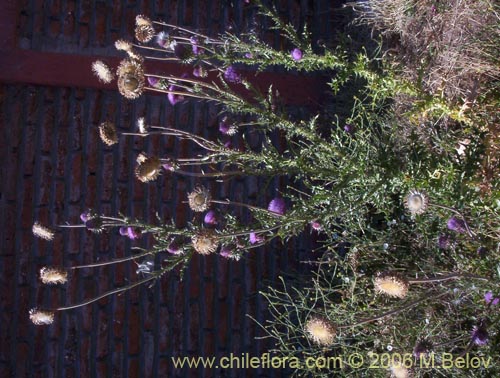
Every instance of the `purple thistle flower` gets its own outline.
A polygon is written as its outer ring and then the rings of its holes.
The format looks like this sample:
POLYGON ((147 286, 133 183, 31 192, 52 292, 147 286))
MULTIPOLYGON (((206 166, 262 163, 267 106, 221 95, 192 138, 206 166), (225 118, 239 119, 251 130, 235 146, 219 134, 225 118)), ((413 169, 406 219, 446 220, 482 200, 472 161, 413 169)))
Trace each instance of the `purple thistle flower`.
POLYGON ((198 37, 194 36, 190 37, 190 39, 192 46, 192 48, 193 54, 198 55, 204 52, 204 49, 199 45, 199 41, 198 37))
POLYGON ((215 211, 213 210, 209 210, 206 214, 204 218, 204 222, 209 225, 216 225, 218 224, 217 215, 215 211))
POLYGON ((445 234, 441 234, 438 238, 438 245, 440 249, 446 249, 449 247, 450 243, 450 236, 445 234))
POLYGON ((241 81, 241 77, 238 73, 234 68, 233 66, 228 66, 224 72, 224 77, 228 82, 233 83, 240 83, 241 81))
POLYGON ((316 231, 320 231, 322 228, 321 224, 317 221, 315 220, 310 223, 313 230, 314 229, 316 231))
POLYGON ((291 55, 294 61, 300 61, 302 59, 303 55, 302 51, 300 49, 296 48, 295 48, 291 51, 291 55))
POLYGON ((488 303, 492 302, 493 298, 493 293, 490 291, 488 291, 484 296, 484 298, 487 304, 490 304, 488 303))
POLYGON ((100 218, 92 214, 90 218, 85 221, 85 225, 88 230, 93 232, 95 233, 99 233, 103 231, 103 227, 102 222, 100 218))
POLYGON ((169 44, 169 35, 163 31, 159 33, 158 33, 156 37, 156 42, 159 46, 163 48, 167 48, 169 44))
POLYGON ((171 253, 172 254, 177 255, 181 253, 181 250, 177 242, 174 240, 169 244, 167 248, 167 252, 171 253))
POLYGON ((234 245, 230 245, 228 246, 222 246, 220 251, 219 254, 223 257, 227 259, 231 259, 234 260, 239 261, 241 257, 239 253, 238 253, 234 250, 235 246, 234 245))
POLYGON ((355 130, 355 127, 351 124, 346 124, 344 127, 344 131, 349 134, 353 134, 355 130))
POLYGON ((84 223, 86 222, 93 217, 92 211, 91 210, 87 210, 80 214, 80 218, 84 223))
MULTIPOLYGON (((169 102, 173 105, 184 100, 184 96, 177 94, 172 93, 168 93, 167 97, 168 97, 169 102)), ((168 89, 170 91, 177 91, 180 89, 176 86, 174 85, 170 85, 168 89)))
POLYGON ((141 236, 141 231, 136 229, 133 227, 127 227, 127 235, 129 239, 134 240, 139 239, 141 236))
POLYGON ((418 341, 413 350, 413 356, 417 359, 421 357, 426 356, 432 351, 433 347, 432 343, 425 339, 423 339, 418 341))
POLYGON ((253 54, 249 52, 248 52, 244 54, 245 58, 250 59, 254 58, 253 57, 253 54))
POLYGON ((229 140, 225 142, 224 145, 225 148, 230 149, 232 148, 232 144, 231 140, 229 140))
POLYGON ((256 234, 255 232, 251 232, 249 235, 249 239, 251 244, 256 244, 260 243, 264 241, 264 237, 261 236, 256 234))
POLYGON ((147 78, 148 82, 151 87, 157 87, 158 83, 159 85, 160 79, 157 77, 151 76, 147 76, 147 78))
POLYGON ((162 165, 163 169, 167 170, 165 171, 169 171, 171 172, 175 171, 175 169, 174 165, 170 162, 167 162, 162 165))
POLYGON ((284 199, 280 197, 277 197, 270 201, 270 202, 268 206, 268 211, 281 215, 284 215, 286 211, 286 204, 284 199))
POLYGON ((448 229, 460 233, 465 233, 466 231, 465 223, 464 221, 460 219, 455 217, 450 217, 452 218, 448 219, 447 224, 448 229))
POLYGON ((183 45, 178 43, 175 43, 173 46, 173 50, 174 54, 178 59, 183 60, 187 59, 191 56, 191 52, 183 45))
POLYGON ((226 246, 222 246, 220 251, 220 255, 226 258, 232 258, 233 254, 233 246, 225 245, 226 246))
POLYGON ((477 253, 479 257, 486 257, 488 250, 484 247, 482 246, 477 249, 477 253))
POLYGON ((120 226, 119 232, 121 236, 127 236, 128 234, 128 227, 124 226, 122 226, 121 228, 120 226))
POLYGON ((484 299, 487 305, 488 304, 492 303, 490 304, 493 306, 499 305, 497 304, 500 303, 500 298, 498 297, 494 298, 493 295, 494 294, 490 291, 489 291, 484 295, 484 299))
POLYGON ((489 336, 488 332, 486 328, 482 326, 475 326, 472 333, 472 342, 475 344, 479 346, 483 346, 487 344, 489 340, 489 336))
POLYGON ((195 66, 192 73, 194 77, 201 78, 207 77, 208 75, 207 71, 201 66, 195 66))
POLYGON ((222 134, 227 135, 231 129, 231 125, 229 124, 228 119, 229 118, 225 117, 219 122, 219 130, 222 134))

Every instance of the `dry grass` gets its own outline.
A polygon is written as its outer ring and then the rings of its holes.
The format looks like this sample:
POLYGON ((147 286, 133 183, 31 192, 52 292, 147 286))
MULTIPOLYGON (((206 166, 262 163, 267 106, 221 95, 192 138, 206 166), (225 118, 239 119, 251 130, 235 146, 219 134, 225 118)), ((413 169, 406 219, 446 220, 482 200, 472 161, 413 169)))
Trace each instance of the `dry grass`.
POLYGON ((477 97, 481 82, 500 79, 500 54, 498 50, 498 42, 500 38, 500 23, 499 6, 488 0, 369 0, 349 4, 358 11, 358 21, 370 25, 392 42, 393 51, 397 51, 397 59, 402 65, 404 73, 408 79, 422 84, 422 88, 429 93, 442 95, 449 100, 461 99, 471 103, 477 97))
POLYGON ((396 93, 392 107, 394 117, 399 127, 396 133, 404 145, 415 137, 433 153, 443 152, 439 143, 433 143, 437 132, 453 130, 459 139, 464 139, 471 130, 481 130, 484 134, 485 155, 482 167, 477 171, 481 192, 488 196, 497 189, 500 158, 500 121, 498 109, 500 105, 500 4, 497 0, 360 0, 347 4, 357 12, 357 23, 371 26, 374 32, 381 34, 384 38, 386 57, 402 78, 416 84, 422 94, 419 98, 396 93), (455 109, 457 113, 445 112, 438 114, 428 114, 433 105, 425 105, 426 95, 443 102, 449 109, 455 109), (460 120, 463 114, 467 120, 467 127, 472 127, 468 132, 460 120), (419 107, 423 100, 425 106, 419 107))

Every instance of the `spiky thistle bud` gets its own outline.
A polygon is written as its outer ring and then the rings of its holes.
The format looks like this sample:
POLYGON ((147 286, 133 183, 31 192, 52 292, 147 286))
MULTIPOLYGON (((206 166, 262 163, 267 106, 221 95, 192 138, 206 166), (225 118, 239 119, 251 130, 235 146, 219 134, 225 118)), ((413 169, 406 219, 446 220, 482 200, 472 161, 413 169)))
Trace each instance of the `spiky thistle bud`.
POLYGON ((55 233, 54 231, 47 227, 42 225, 37 221, 33 224, 32 229, 32 231, 34 235, 35 236, 43 239, 49 241, 53 240, 55 233))
POLYGON ((92 70, 93 72, 101 82, 105 83, 109 83, 113 80, 114 76, 112 72, 108 66, 103 62, 99 60, 96 61, 92 63, 92 70))
POLYGON ((68 272, 60 268, 50 267, 44 267, 40 269, 40 278, 42 283, 51 285, 54 284, 64 284, 67 282, 68 272))
POLYGON ((29 311, 29 316, 32 323, 36 325, 48 325, 53 323, 54 319, 54 312, 50 311, 42 310, 36 309, 38 308, 34 308, 29 311))

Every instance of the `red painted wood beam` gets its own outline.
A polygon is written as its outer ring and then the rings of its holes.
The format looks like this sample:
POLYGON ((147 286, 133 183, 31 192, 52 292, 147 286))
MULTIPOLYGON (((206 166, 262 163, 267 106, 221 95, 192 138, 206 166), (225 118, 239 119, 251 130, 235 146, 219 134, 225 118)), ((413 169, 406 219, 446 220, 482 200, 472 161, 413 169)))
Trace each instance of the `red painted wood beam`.
MULTIPOLYGON (((13 0, 0 0, 0 82, 7 83, 40 85, 49 86, 107 89, 112 90, 116 88, 116 83, 107 85, 99 82, 91 70, 91 63, 100 58, 114 68, 118 65, 119 59, 115 57, 102 57, 25 50, 18 47, 17 32, 20 2, 13 0)), ((243 71, 242 74, 264 93, 266 93, 270 85, 280 92, 281 98, 285 105, 306 105, 314 109, 321 104, 327 89, 325 81, 315 77, 308 77, 290 73, 283 74, 264 72, 257 75, 251 71, 243 71)), ((170 62, 148 61, 146 65, 146 72, 153 74, 167 73, 173 75, 179 75, 192 69, 170 62)), ((245 93, 236 86, 234 88, 237 92, 245 93)), ((209 81, 216 77, 209 77, 209 81)))
MULTIPOLYGON (((108 84, 100 83, 91 71, 91 65, 96 59, 101 59, 113 67, 118 66, 119 58, 101 58, 93 56, 84 56, 16 49, 0 49, 0 82, 9 83, 17 83, 52 86, 104 89, 116 89, 116 83, 108 84)), ((270 85, 279 91, 286 105, 308 105, 315 107, 322 102, 326 88, 325 81, 318 78, 289 74, 270 73, 264 72, 257 75, 249 70, 241 73, 262 91, 266 92, 270 85)), ((191 69, 171 62, 154 62, 146 62, 146 72, 153 73, 167 73, 171 75, 179 75, 191 69)), ((239 86, 235 86, 236 91, 239 86)))

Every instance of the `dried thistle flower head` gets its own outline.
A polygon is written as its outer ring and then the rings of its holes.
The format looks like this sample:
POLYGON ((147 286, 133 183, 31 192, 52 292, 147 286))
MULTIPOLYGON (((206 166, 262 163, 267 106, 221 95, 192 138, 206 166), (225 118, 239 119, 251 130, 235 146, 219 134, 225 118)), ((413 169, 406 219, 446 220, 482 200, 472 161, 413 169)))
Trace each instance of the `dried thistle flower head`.
POLYGON ((117 143, 118 143, 118 135, 114 124, 110 122, 104 122, 99 125, 99 134, 102 141, 104 143, 109 146, 111 146, 117 143))
POLYGON ((151 20, 151 19, 146 16, 140 14, 136 16, 135 22, 136 26, 140 26, 144 25, 148 26, 152 26, 153 24, 151 20))
POLYGON ((54 231, 47 227, 42 225, 37 221, 33 224, 32 229, 32 231, 34 235, 35 236, 46 240, 49 241, 53 240, 55 233, 54 231))
POLYGON ((99 60, 96 61, 92 63, 92 70, 93 72, 98 78, 101 82, 105 83, 109 83, 113 80, 114 76, 112 72, 108 66, 103 62, 99 60))
POLYGON ((374 284, 376 292, 385 294, 392 297, 404 298, 407 294, 409 287, 408 281, 399 275, 400 274, 389 272, 384 273, 380 273, 374 280, 374 284))
POLYGON ((141 62, 136 60, 124 59, 120 64, 117 70, 118 80, 118 88, 120 93, 125 97, 129 99, 135 99, 141 96, 143 92, 145 84, 145 78, 143 68, 141 62))
POLYGON ((67 281, 68 273, 64 270, 59 268, 49 267, 43 267, 40 271, 40 278, 43 284, 65 284, 67 281))
POLYGON ((218 247, 218 242, 217 238, 215 234, 212 230, 204 230, 192 236, 192 244, 196 252, 200 254, 205 255, 215 253, 218 247))
POLYGON ((412 376, 411 371, 400 364, 395 364, 390 367, 391 377, 394 378, 411 378, 412 376))
POLYGON ((144 160, 137 158, 138 164, 135 169, 135 174, 138 179, 142 182, 148 182, 156 180, 160 173, 162 168, 160 159, 156 157, 146 157, 144 160), (141 160, 141 162, 138 161, 141 160))
POLYGON ((127 52, 132 50, 132 44, 131 42, 120 39, 115 42, 115 48, 118 50, 127 52))
POLYGON ((202 212, 208 209, 210 205, 211 197, 210 192, 204 186, 200 186, 196 188, 195 187, 194 191, 188 194, 188 202, 191 209, 196 212, 202 212))
POLYGON ((409 210, 412 215, 416 215, 424 213, 428 207, 429 200, 426 194, 417 190, 411 190, 407 196, 404 203, 405 207, 409 210))
POLYGON ((139 42, 146 43, 152 40, 156 33, 154 29, 153 24, 150 19, 142 15, 136 16, 136 20, 135 37, 139 42))
POLYGON ((34 308, 29 311, 29 316, 32 323, 36 325, 45 325, 52 324, 54 320, 54 312, 50 311, 46 311, 37 309, 38 308, 34 308))
POLYGON ((315 316, 308 320, 305 325, 305 330, 309 338, 315 343, 319 345, 331 345, 334 341, 336 334, 336 328, 333 323, 326 319, 321 317, 315 316))

